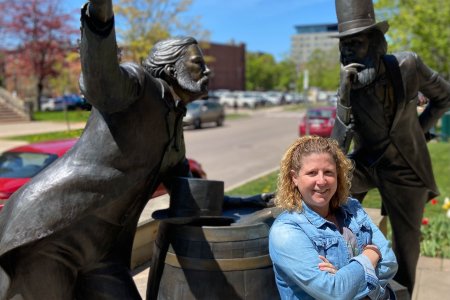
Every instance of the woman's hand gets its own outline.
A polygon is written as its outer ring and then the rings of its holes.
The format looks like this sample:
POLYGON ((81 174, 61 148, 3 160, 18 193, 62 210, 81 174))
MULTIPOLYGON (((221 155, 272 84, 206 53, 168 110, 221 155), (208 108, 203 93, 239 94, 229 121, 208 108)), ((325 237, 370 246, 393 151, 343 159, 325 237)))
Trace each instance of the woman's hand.
POLYGON ((362 254, 368 257, 372 264, 375 269, 378 263, 381 258, 381 253, 377 246, 372 244, 371 244, 364 246, 362 254))
POLYGON ((323 271, 330 272, 328 273, 334 274, 337 272, 337 268, 328 261, 328 259, 323 256, 319 255, 319 258, 324 262, 319 263, 319 265, 318 265, 320 270, 323 271))

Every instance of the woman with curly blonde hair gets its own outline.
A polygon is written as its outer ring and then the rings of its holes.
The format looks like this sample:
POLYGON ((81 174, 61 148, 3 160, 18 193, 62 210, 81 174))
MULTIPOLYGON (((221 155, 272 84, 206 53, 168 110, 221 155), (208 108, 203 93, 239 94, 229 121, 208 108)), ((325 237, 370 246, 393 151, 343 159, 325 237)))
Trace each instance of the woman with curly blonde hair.
POLYGON ((301 157, 305 156, 312 153, 329 153, 333 158, 336 164, 338 183, 337 191, 332 197, 330 204, 332 211, 347 201, 350 187, 352 163, 343 153, 340 149, 338 145, 334 140, 321 138, 316 136, 310 136, 298 139, 290 146, 286 152, 281 162, 280 171, 278 178, 278 184, 275 202, 276 206, 280 207, 289 211, 301 210, 301 196, 299 191, 293 182, 291 172, 298 173, 301 167, 301 157))
POLYGON ((395 275, 397 268, 396 259, 388 241, 364 211, 358 201, 349 197, 352 163, 343 153, 335 140, 316 136, 306 136, 296 140, 287 150, 281 162, 275 205, 286 210, 278 216, 271 228, 269 238, 269 250, 274 268, 277 286, 282 299, 359 299, 367 296, 371 299, 394 299, 394 295, 387 282, 395 275))

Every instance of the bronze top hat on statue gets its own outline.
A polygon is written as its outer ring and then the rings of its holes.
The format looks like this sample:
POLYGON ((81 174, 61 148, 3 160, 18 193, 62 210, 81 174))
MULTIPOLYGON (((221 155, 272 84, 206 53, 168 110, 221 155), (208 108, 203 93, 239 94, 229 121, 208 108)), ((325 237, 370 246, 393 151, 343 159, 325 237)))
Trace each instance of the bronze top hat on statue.
POLYGON ((353 35, 370 29, 379 29, 383 34, 387 32, 389 25, 387 21, 376 22, 375 14, 372 0, 335 0, 336 13, 338 21, 338 34, 330 35, 333 37, 340 38, 353 35))
POLYGON ((173 180, 171 187, 170 204, 169 208, 155 211, 152 215, 154 219, 176 224, 186 224, 196 219, 207 218, 216 218, 222 215, 222 210, 224 195, 224 182, 201 179, 182 177, 178 177, 173 180))

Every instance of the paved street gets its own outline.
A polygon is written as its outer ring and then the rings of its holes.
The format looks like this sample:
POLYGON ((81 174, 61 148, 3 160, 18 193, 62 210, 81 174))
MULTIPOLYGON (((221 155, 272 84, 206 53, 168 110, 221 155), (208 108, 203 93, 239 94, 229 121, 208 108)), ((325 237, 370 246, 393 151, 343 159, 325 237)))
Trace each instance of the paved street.
POLYGON ((278 168, 282 156, 286 149, 297 137, 297 126, 300 113, 281 112, 279 108, 254 112, 252 117, 231 121, 225 121, 224 127, 212 127, 199 130, 185 130, 185 136, 187 156, 194 158, 200 162, 207 173, 209 179, 224 181, 227 190, 242 183, 278 168))

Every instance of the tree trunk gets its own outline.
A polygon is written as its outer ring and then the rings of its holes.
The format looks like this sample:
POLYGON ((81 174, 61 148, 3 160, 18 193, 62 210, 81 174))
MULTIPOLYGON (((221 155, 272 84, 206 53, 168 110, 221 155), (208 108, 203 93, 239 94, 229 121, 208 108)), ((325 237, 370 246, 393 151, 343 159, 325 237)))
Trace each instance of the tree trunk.
POLYGON ((43 89, 43 85, 42 81, 39 81, 37 85, 37 100, 36 105, 37 103, 37 111, 41 112, 41 101, 43 89))

